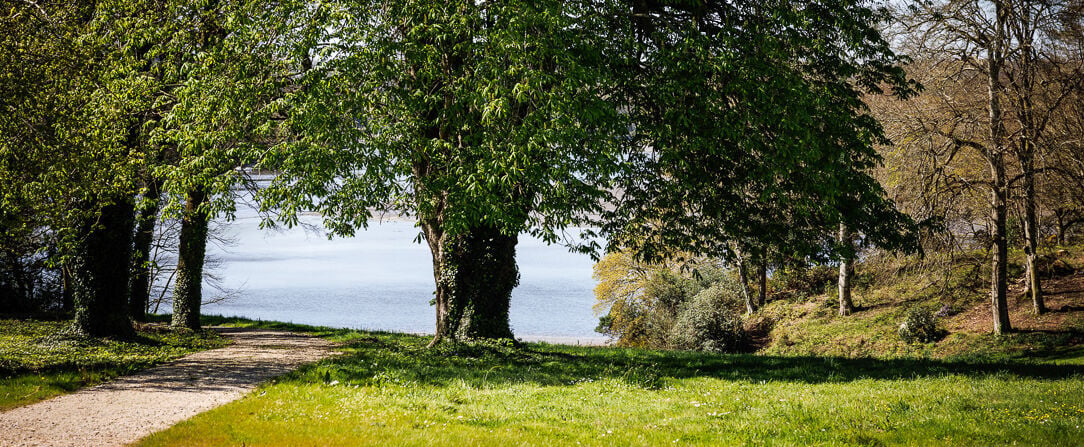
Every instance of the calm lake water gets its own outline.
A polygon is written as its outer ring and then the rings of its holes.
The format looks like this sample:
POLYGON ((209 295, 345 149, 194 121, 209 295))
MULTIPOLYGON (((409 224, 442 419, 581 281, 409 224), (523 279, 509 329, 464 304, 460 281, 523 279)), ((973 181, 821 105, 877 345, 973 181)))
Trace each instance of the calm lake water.
MULTIPOLYGON (((239 290, 238 295, 224 302, 205 305, 204 313, 336 327, 420 333, 433 333, 435 308, 429 304, 434 290, 431 259, 427 246, 413 242, 419 232, 412 222, 390 221, 372 225, 352 238, 327 239, 323 234, 297 228, 279 231, 260 230, 255 212, 239 210, 236 220, 222 227, 238 244, 225 248, 209 245, 208 254, 224 261, 217 272, 227 288, 239 290)), ((522 280, 512 295, 510 318, 516 338, 577 343, 600 343, 606 339, 593 331, 599 319, 592 311, 594 281, 591 276, 593 262, 585 255, 571 253, 563 246, 549 246, 534 238, 522 235, 516 252, 522 280)), ((319 218, 306 217, 302 221, 319 226, 319 218)))

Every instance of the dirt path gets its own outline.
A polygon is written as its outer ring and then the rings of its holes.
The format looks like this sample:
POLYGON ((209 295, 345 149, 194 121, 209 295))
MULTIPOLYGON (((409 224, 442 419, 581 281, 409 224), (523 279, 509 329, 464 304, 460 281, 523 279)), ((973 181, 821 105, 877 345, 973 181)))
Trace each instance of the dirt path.
POLYGON ((0 414, 0 446, 102 446, 125 445, 205 411, 239 398, 260 383, 332 354, 332 344, 326 340, 288 332, 252 329, 220 328, 219 332, 235 341, 232 345, 223 348, 201 352, 104 384, 30 405, 16 408, 0 414))

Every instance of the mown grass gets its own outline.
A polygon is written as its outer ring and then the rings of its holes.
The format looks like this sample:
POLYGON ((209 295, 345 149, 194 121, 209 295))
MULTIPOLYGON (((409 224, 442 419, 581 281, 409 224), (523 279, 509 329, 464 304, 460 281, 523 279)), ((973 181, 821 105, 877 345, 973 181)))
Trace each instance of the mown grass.
POLYGON ((408 335, 346 331, 328 335, 345 342, 345 354, 305 368, 266 385, 238 401, 200 415, 141 441, 143 445, 594 445, 1005 445, 1081 445, 1084 438, 1084 367, 1034 362, 999 362, 713 354, 526 344, 516 348, 495 343, 450 345, 426 350, 427 338, 408 335))
POLYGON ((120 375, 129 374, 157 363, 173 359, 192 352, 224 346, 229 342, 211 332, 171 331, 144 325, 131 339, 108 339, 74 336, 67 330, 71 322, 10 319, 0 319, 0 410, 31 403, 105 381, 120 375))

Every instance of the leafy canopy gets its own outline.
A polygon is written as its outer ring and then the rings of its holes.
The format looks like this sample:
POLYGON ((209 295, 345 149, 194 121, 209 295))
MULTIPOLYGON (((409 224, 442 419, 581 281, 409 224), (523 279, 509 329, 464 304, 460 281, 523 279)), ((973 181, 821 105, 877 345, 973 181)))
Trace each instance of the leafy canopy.
POLYGON ((266 208, 280 207, 287 223, 295 223, 298 211, 313 209, 323 214, 327 227, 342 235, 366 225, 375 209, 413 215, 452 234, 487 225, 508 234, 530 231, 552 241, 563 227, 580 222, 585 212, 598 211, 609 194, 608 179, 619 166, 619 136, 627 126, 612 101, 613 69, 605 59, 605 18, 590 1, 548 1, 438 2, 403 0, 380 2, 360 1, 323 2, 327 21, 312 56, 313 67, 299 80, 303 94, 290 110, 289 123, 302 137, 281 147, 267 163, 281 173, 262 195, 266 208))
POLYGON ((622 97, 634 126, 630 166, 619 179, 620 198, 599 221, 602 232, 617 246, 634 247, 646 258, 666 257, 673 249, 733 258, 737 251, 755 259, 764 257, 770 247, 782 247, 799 257, 823 255, 835 248, 829 234, 841 221, 872 243, 900 249, 912 244, 912 220, 897 211, 869 172, 881 161, 872 146, 884 141, 882 130, 862 101, 862 92, 881 92, 885 87, 901 98, 910 95, 916 86, 905 79, 897 57, 873 26, 885 16, 858 0, 720 2, 635 2, 630 26, 636 37, 624 63, 622 97))

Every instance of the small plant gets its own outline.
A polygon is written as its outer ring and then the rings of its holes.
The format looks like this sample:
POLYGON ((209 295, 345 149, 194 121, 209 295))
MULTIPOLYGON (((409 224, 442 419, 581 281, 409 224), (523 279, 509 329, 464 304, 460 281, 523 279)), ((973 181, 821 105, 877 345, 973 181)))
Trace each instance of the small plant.
POLYGON ((944 331, 938 326, 936 317, 930 308, 923 306, 915 306, 908 311, 905 319, 899 327, 898 332, 902 340, 909 343, 919 342, 924 343, 938 340, 944 336, 944 331))
POLYGON ((944 304, 940 309, 935 315, 935 317, 942 318, 951 316, 959 314, 962 311, 958 308, 949 304, 944 304))

